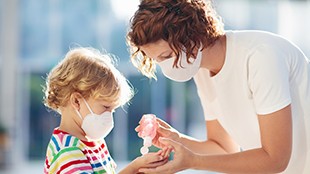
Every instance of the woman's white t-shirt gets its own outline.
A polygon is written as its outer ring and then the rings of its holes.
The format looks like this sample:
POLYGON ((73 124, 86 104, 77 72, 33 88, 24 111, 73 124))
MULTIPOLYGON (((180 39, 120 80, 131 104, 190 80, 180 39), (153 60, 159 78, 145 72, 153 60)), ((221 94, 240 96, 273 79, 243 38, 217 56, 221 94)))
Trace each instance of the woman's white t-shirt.
POLYGON ((211 78, 208 70, 201 68, 194 78, 203 108, 206 120, 212 120, 217 119, 223 127, 240 146, 243 150, 247 150, 261 147, 261 143, 259 125, 257 115, 264 115, 272 113, 281 109, 291 104, 293 121, 293 147, 291 159, 288 167, 283 173, 287 174, 298 173, 302 173, 305 163, 307 153, 310 149, 310 65, 309 61, 299 48, 289 41, 280 36, 271 33, 259 31, 226 31, 227 42, 225 62, 220 72, 211 78))

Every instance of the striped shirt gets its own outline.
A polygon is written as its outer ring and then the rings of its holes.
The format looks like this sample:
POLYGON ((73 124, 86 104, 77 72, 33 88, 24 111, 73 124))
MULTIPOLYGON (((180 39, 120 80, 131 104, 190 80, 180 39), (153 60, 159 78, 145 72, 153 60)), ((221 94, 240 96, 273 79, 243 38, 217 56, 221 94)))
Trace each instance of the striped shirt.
POLYGON ((83 141, 65 132, 61 131, 57 128, 55 128, 52 136, 47 148, 46 157, 44 167, 44 174, 70 174, 74 173, 85 174, 115 174, 114 170, 116 166, 114 161, 111 157, 109 153, 105 142, 103 139, 95 142, 91 142, 83 141))

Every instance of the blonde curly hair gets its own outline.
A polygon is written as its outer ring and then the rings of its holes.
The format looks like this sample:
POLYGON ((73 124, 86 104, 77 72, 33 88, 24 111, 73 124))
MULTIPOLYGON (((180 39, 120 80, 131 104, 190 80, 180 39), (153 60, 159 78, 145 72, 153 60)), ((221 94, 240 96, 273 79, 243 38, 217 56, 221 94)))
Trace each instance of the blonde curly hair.
POLYGON ((140 48, 140 47, 150 43, 154 43, 162 39, 167 42, 177 57, 174 63, 174 66, 178 67, 177 63, 179 59, 179 52, 185 47, 188 61, 190 57, 194 56, 193 50, 200 47, 200 44, 203 44, 203 48, 210 47, 218 40, 220 36, 224 35, 224 26, 221 17, 216 12, 208 0, 205 4, 204 0, 142 0, 138 9, 130 20, 130 26, 127 35, 127 43, 130 47, 131 56, 131 60, 134 66, 142 72, 142 74, 150 78, 156 79, 155 73, 156 69, 156 64, 154 60, 147 57, 145 53, 140 48))
POLYGON ((45 106, 50 108, 61 114, 61 108, 68 105, 70 96, 75 92, 80 93, 83 98, 88 99, 88 98, 99 99, 110 102, 118 106, 122 106, 127 103, 133 96, 133 89, 129 81, 114 67, 114 55, 103 54, 98 50, 90 47, 86 48, 80 47, 71 49, 66 55, 64 59, 59 62, 48 74, 46 80, 46 85, 43 90, 45 94, 44 101, 45 106))

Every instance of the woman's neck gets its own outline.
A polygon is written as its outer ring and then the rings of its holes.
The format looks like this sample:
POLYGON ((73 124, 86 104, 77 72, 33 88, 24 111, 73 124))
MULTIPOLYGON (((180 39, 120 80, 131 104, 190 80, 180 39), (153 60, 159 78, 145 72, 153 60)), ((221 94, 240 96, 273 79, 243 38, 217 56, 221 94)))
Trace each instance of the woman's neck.
POLYGON ((209 70, 210 71, 210 75, 213 76, 217 74, 221 70, 223 66, 225 61, 226 51, 226 36, 224 35, 220 37, 218 41, 216 41, 214 45, 203 50, 202 55, 202 57, 201 68, 205 68, 209 70))

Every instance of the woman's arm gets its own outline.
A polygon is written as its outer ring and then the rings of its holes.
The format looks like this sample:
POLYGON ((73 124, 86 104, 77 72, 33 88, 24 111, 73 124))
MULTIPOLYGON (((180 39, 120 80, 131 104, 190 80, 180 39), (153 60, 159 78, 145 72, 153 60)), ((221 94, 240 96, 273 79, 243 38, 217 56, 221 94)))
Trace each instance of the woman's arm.
POLYGON ((240 173, 276 173, 281 172, 285 170, 289 162, 291 154, 292 146, 292 122, 291 109, 290 105, 274 113, 266 115, 259 115, 258 117, 260 128, 261 136, 262 148, 255 149, 238 153, 225 155, 213 156, 208 156, 198 155, 196 159, 197 170, 198 169, 206 167, 210 170, 221 172, 240 173), (201 162, 204 160, 208 160, 208 163, 201 162))
POLYGON ((260 127, 262 147, 260 148, 235 153, 214 155, 198 154, 187 148, 180 143, 177 142, 170 139, 163 139, 162 142, 166 145, 174 145, 175 153, 174 159, 166 164, 155 169, 149 169, 145 168, 140 170, 141 172, 150 173, 172 173, 183 170, 188 169, 205 170, 223 173, 278 173, 284 171, 289 163, 292 147, 292 123, 291 108, 290 105, 276 112, 266 115, 259 115, 258 119, 260 127))
POLYGON ((180 138, 179 142, 183 145, 192 150, 193 152, 201 154, 223 154, 230 153, 239 152, 240 150, 239 146, 224 129, 218 121, 219 120, 213 120, 211 121, 206 121, 207 135, 207 140, 205 141, 200 141, 193 138, 185 135, 181 135, 180 138))
MULTIPOLYGON (((162 137, 173 139, 175 141, 179 142, 191 150, 196 153, 205 154, 221 154, 239 152, 239 148, 238 144, 234 141, 217 120, 206 121, 207 133, 207 140, 203 141, 198 140, 194 138, 180 133, 165 122, 157 117, 158 127, 156 136, 153 140, 153 144, 159 148, 163 148, 164 146, 157 138, 162 137)), ((139 125, 136 129, 136 131, 140 131, 139 125)), ((138 135, 140 136, 140 132, 138 135)))

